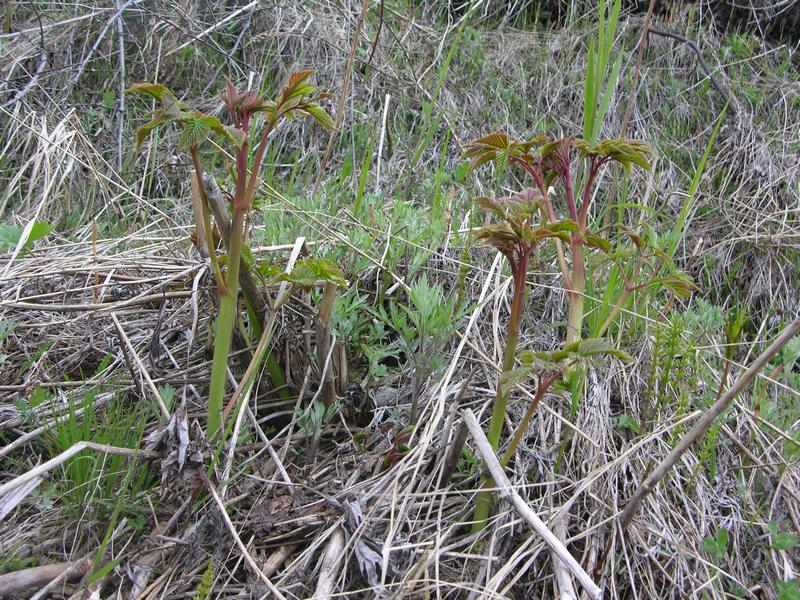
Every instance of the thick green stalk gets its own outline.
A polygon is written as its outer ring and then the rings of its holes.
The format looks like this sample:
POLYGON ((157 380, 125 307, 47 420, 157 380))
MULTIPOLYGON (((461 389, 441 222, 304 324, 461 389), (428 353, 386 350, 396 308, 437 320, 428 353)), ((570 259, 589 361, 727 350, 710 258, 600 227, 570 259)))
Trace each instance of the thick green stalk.
MULTIPOLYGON (((514 367, 522 320, 524 303, 526 295, 526 279, 528 263, 528 257, 524 257, 514 275, 514 291, 501 375, 498 381, 496 396, 490 421, 488 439, 493 449, 497 451, 504 421, 508 399, 510 394, 510 387, 502 384, 502 374, 512 371, 514 367)), ((492 493, 487 489, 479 491, 476 501, 476 506, 473 517, 473 533, 482 530, 488 519, 492 503, 492 493)), ((490 478, 482 484, 484 488, 491 487, 492 482, 490 478)))
POLYGON ((208 413, 206 435, 208 439, 215 435, 222 425, 221 415, 223 407, 227 375, 227 367, 231 344, 232 334, 237 310, 240 259, 244 241, 244 217, 246 209, 234 207, 232 216, 231 235, 226 283, 226 293, 220 295, 220 310, 216 321, 215 344, 212 365, 211 378, 208 405, 208 413))
POLYGON ((581 339, 581 332, 584 314, 585 270, 583 244, 581 240, 573 239, 571 246, 572 261, 571 288, 568 292, 570 306, 569 307, 566 337, 565 344, 569 344, 581 339))

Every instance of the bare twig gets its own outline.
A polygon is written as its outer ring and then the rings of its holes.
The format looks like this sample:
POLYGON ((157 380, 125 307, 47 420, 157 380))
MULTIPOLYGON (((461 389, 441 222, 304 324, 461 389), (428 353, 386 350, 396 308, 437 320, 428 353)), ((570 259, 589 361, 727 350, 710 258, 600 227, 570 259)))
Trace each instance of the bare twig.
MULTIPOLYGON (((124 117, 125 113, 125 75, 126 71, 125 58, 124 28, 122 18, 116 19, 119 50, 119 68, 118 111, 117 152, 117 170, 121 175, 123 160, 124 117)), ((120 5, 119 0, 115 0, 115 8, 121 14, 122 9, 120 5)))
POLYGON ((76 562, 65 562, 33 567, 0 575, 0 597, 7 597, 23 593, 27 594, 34 590, 46 585, 58 577, 64 576, 73 581, 82 577, 92 565, 92 559, 86 559, 76 562))
POLYGON ((686 37, 676 33, 671 32, 648 27, 648 33, 670 38, 681 42, 687 45, 695 54, 701 67, 723 99, 727 103, 731 102, 732 97, 730 93, 720 82, 706 62, 699 47, 696 42, 686 37))
POLYGON ((345 540, 345 536, 341 526, 337 526, 332 533, 325 550, 323 557, 316 589, 313 600, 330 600, 333 596, 334 591, 339 573, 339 568, 344 550, 345 540))
POLYGON ((376 184, 375 182, 376 192, 380 192, 380 180, 382 160, 384 142, 385 138, 389 105, 391 98, 391 94, 386 93, 383 112, 381 129, 378 149, 376 173, 376 184))

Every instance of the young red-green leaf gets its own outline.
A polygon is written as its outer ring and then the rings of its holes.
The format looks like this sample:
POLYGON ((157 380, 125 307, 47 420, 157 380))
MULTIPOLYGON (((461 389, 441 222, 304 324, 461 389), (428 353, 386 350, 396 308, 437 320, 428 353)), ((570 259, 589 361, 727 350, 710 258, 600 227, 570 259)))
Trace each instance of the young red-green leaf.
POLYGON ((473 159, 470 166, 470 170, 474 170, 481 165, 487 162, 497 160, 500 155, 507 157, 511 151, 512 143, 507 133, 495 132, 476 140, 468 145, 464 153, 465 157, 473 159))
POLYGON ((164 102, 164 98, 167 96, 174 98, 174 95, 169 88, 161 84, 153 83, 138 83, 131 86, 125 90, 125 93, 130 94, 137 94, 150 97, 155 99, 159 102, 164 102))
POLYGON ((237 120, 258 110, 263 102, 262 98, 249 90, 238 90, 231 81, 226 79, 226 90, 219 95, 231 115, 237 120))
POLYGON ((330 130, 335 130, 335 123, 331 116, 317 103, 313 102, 310 102, 303 105, 299 110, 302 112, 307 114, 323 127, 330 130))
POLYGON ((195 111, 185 116, 183 123, 185 128, 189 120, 196 121, 203 127, 225 139, 239 147, 245 142, 245 133, 234 127, 225 125, 215 116, 197 111, 195 111))
POLYGON ((320 106, 319 101, 330 97, 330 94, 318 93, 315 86, 307 81, 314 71, 300 71, 292 74, 277 101, 271 101, 263 100, 255 110, 265 113, 268 121, 274 122, 283 116, 292 119, 302 115, 311 117, 322 126, 328 129, 335 129, 335 123, 328 113, 320 106))
POLYGON ((583 233, 583 237, 587 245, 591 247, 597 248, 606 253, 610 252, 611 248, 611 245, 609 241, 601 236, 593 234, 587 231, 583 233))
POLYGON ((192 116, 188 116, 182 123, 183 127, 178 140, 177 149, 182 150, 186 150, 193 147, 197 147, 207 140, 211 132, 211 128, 205 120, 192 116))
POLYGON ((509 225, 505 223, 499 224, 490 224, 480 228, 472 232, 473 237, 478 241, 486 243, 494 247, 511 261, 516 263, 517 257, 517 251, 519 250, 520 242, 519 236, 513 231, 509 225))
POLYGON ((617 139, 602 140, 592 144, 581 139, 576 139, 574 143, 583 156, 598 156, 607 158, 620 163, 628 170, 633 163, 646 170, 651 169, 647 157, 653 154, 651 146, 646 142, 639 140, 631 140, 623 138, 615 138, 617 139))
POLYGON ((584 360, 594 358, 598 356, 613 356, 630 362, 634 359, 623 351, 615 347, 611 341, 605 338, 588 338, 566 345, 562 349, 550 352, 538 351, 523 351, 520 355, 520 359, 523 364, 563 365, 563 363, 582 359, 584 360))
POLYGON ((290 283, 294 287, 302 289, 309 290, 320 282, 329 282, 341 287, 347 287, 347 282, 341 269, 332 262, 324 259, 317 259, 309 258, 298 261, 290 273, 282 273, 275 278, 275 281, 280 282, 285 281, 290 283))
MULTIPOLYGON (((310 89, 313 93, 314 86, 309 84, 303 85, 313 74, 314 70, 305 70, 292 73, 284 88, 283 93, 284 97, 287 98, 297 95, 298 90, 310 89)), ((311 92, 302 92, 306 94, 311 92)))
POLYGON ((136 152, 139 152, 144 141, 155 128, 170 122, 174 121, 174 118, 166 118, 164 117, 158 118, 154 114, 151 121, 137 128, 135 135, 135 148, 136 152))
POLYGON ((578 233, 578 227, 574 222, 567 220, 563 220, 536 228, 527 228, 523 230, 523 237, 526 241, 530 241, 536 243, 548 238, 556 238, 567 243, 571 237, 570 233, 578 233))
POLYGON ((540 147, 539 151, 543 160, 553 158, 558 153, 564 151, 568 151, 572 146, 574 142, 574 138, 558 138, 545 144, 540 147))

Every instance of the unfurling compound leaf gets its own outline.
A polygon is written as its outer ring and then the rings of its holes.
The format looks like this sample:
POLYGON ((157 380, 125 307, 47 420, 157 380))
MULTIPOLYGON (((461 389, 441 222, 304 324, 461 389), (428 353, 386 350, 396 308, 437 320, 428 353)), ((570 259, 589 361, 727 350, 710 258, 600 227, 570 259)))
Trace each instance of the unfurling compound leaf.
POLYGON ((564 350, 582 358, 588 358, 600 355, 613 356, 626 361, 633 361, 632 357, 623 351, 615 347, 609 339, 605 338, 589 338, 574 342, 564 347, 564 350))
POLYGON ((328 129, 335 129, 335 123, 328 113, 320 106, 319 101, 330 97, 330 94, 318 93, 316 87, 308 80, 314 72, 309 70, 293 73, 280 95, 277 101, 261 101, 260 105, 255 109, 266 114, 268 121, 274 122, 283 117, 294 119, 301 115, 309 116, 322 126, 328 129))
POLYGON ((132 94, 137 94, 153 98, 159 102, 164 102, 165 97, 170 96, 174 99, 174 96, 169 88, 161 84, 153 83, 138 83, 131 86, 125 90, 125 93, 132 94))
POLYGON ((619 226, 629 238, 633 243, 636 247, 638 251, 642 252, 647 246, 647 242, 642 237, 632 230, 620 224, 619 226))
POLYGON ((615 347, 611 341, 605 338, 588 338, 571 343, 556 351, 525 351, 520 354, 520 360, 525 364, 532 365, 536 364, 564 366, 569 363, 579 360, 592 359, 599 356, 613 356, 630 362, 634 359, 623 351, 615 347))
POLYGON ((135 148, 137 152, 140 151, 142 144, 152 132, 154 130, 159 126, 174 122, 175 118, 163 111, 156 111, 151 114, 151 121, 137 128, 135 135, 135 148))
POLYGON ((331 117, 319 104, 312 102, 304 105, 301 111, 306 113, 310 116, 323 127, 327 129, 332 130, 336 128, 334 120, 331 117))
POLYGON ((180 150, 185 150, 190 148, 199 146, 208 139, 211 129, 207 122, 202 119, 190 115, 183 123, 183 127, 179 139, 177 147, 180 150))
POLYGON ((512 370, 501 373, 499 380, 499 384, 501 388, 508 390, 515 385, 520 384, 527 380, 534 369, 529 366, 523 366, 512 370))
POLYGON ((633 163, 646 170, 651 169, 647 157, 653 154, 652 147, 646 142, 639 140, 631 140, 623 138, 616 138, 607 140, 602 140, 593 144, 581 139, 576 139, 573 143, 583 156, 598 156, 619 162, 628 170, 633 163))
POLYGON ((479 166, 490 161, 497 160, 500 153, 504 153, 507 160, 511 147, 511 141, 507 133, 495 132, 479 139, 468 145, 464 153, 465 157, 473 159, 470 166, 470 170, 474 170, 479 166))
POLYGON ((588 246, 600 249, 602 251, 607 253, 611 251, 611 246, 610 242, 606 239, 600 236, 593 234, 589 232, 583 233, 583 236, 585 241, 588 246))
POLYGON ((653 293, 661 289, 666 289, 674 293, 680 297, 689 297, 693 291, 699 291, 698 285, 695 285, 691 276, 682 272, 676 272, 653 280, 648 283, 647 288, 648 292, 653 293))
POLYGON ((309 290, 315 285, 320 282, 329 282, 344 288, 348 285, 340 268, 330 261, 323 259, 317 259, 309 258, 298 261, 290 273, 282 273, 274 279, 278 282, 285 281, 290 283, 294 286, 302 289, 309 290))

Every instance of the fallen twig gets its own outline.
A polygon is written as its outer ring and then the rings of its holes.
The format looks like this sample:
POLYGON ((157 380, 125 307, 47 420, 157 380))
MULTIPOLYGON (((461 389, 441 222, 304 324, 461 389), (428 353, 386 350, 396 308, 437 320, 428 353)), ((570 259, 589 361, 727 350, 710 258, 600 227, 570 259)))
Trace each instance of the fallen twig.
POLYGON ((75 562, 65 562, 33 567, 0 575, 0 597, 6 597, 23 593, 29 593, 46 585, 58 577, 63 575, 69 580, 74 581, 84 576, 92 564, 91 558, 75 562))
POLYGON ((574 557, 516 491, 505 474, 486 436, 483 432, 477 419, 471 410, 467 408, 462 415, 476 445, 476 451, 484 461, 497 486, 498 491, 503 498, 512 504, 520 516, 543 538, 545 542, 562 561, 588 593, 590 598, 599 599, 603 596, 602 590, 598 587, 574 557))
POLYGON ((47 473, 56 467, 84 450, 90 450, 101 453, 149 459, 163 458, 164 454, 160 452, 126 448, 84 441, 75 444, 55 457, 39 465, 12 480, 0 485, 0 497, 20 486, 47 473))
POLYGON ((338 574, 345 543, 345 538, 344 533, 341 527, 337 526, 332 533, 325 550, 322 561, 319 578, 313 600, 329 600, 332 598, 338 574))
POLYGON ((714 75, 712 71, 706 62, 699 47, 696 42, 682 35, 671 32, 648 27, 647 32, 664 37, 667 37, 681 42, 687 45, 695 54, 701 67, 723 99, 727 103, 731 102, 732 97, 730 93, 719 81, 714 75))
POLYGON ((639 508, 645 497, 653 490, 656 485, 680 458, 700 437, 704 436, 714 421, 728 406, 782 347, 800 332, 800 316, 790 323, 763 353, 753 361, 745 373, 708 409, 704 412, 698 421, 693 427, 640 485, 635 491, 620 515, 619 520, 623 532, 639 508))

